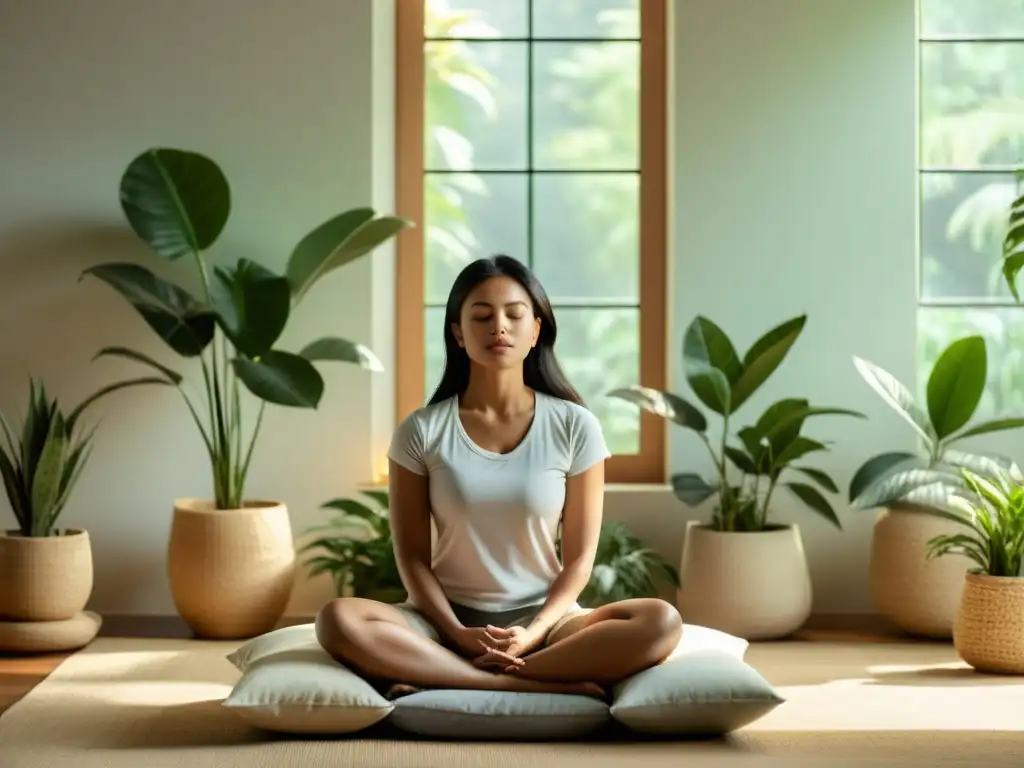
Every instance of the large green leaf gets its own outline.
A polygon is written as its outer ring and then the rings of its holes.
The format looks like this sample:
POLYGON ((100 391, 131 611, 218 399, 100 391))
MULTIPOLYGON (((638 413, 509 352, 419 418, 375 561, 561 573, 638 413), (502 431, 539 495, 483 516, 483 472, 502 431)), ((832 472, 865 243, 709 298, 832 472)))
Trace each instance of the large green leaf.
POLYGON ((157 276, 147 268, 134 264, 117 262, 97 265, 84 270, 83 275, 92 275, 116 290, 131 303, 152 329, 177 353, 186 357, 199 356, 214 337, 216 319, 214 313, 195 299, 184 289, 157 276))
POLYGON ((155 148, 143 152, 130 163, 122 176, 120 186, 120 202, 128 222, 137 235, 161 257, 171 260, 209 249, 220 235, 228 220, 231 208, 231 193, 229 183, 219 167, 212 159, 194 152, 171 148, 155 148))
POLYGON ((688 327, 683 339, 683 368, 689 384, 697 396, 705 405, 721 415, 731 413, 731 385, 742 374, 742 365, 728 336, 710 320, 702 316, 697 316, 688 327))
POLYGON ((854 365, 864 379, 888 405, 906 420, 930 446, 934 446, 938 439, 934 428, 926 415, 917 404, 909 390, 893 376, 879 367, 861 358, 854 356, 854 365))
POLYGON ((975 411, 985 388, 987 373, 987 355, 985 341, 980 335, 972 335, 953 342, 940 355, 933 368, 927 383, 927 404, 930 420, 939 439, 952 434, 968 423, 975 411))
POLYGON ((851 506, 860 509, 871 509, 890 506, 911 504, 926 507, 947 507, 951 502, 951 497, 967 486, 962 478, 956 473, 939 469, 912 468, 894 472, 883 477, 869 486, 852 501, 851 506))
POLYGON ((808 506, 812 510, 816 512, 830 522, 837 528, 842 529, 842 524, 828 500, 814 487, 803 483, 791 482, 785 484, 789 490, 808 506))
POLYGON ((1017 251, 1006 256, 1003 262, 1003 276, 1016 301, 1020 301, 1019 290, 1016 283, 1017 278, 1021 270, 1024 269, 1024 251, 1017 251))
POLYGON ((797 400, 779 402, 787 403, 787 407, 779 410, 771 424, 767 424, 762 436, 773 444, 783 446, 787 444, 794 434, 799 432, 805 420, 812 416, 835 415, 849 416, 862 419, 867 418, 863 413, 845 408, 812 406, 808 405, 798 408, 789 406, 797 400))
POLYGON ((797 436, 784 448, 782 452, 776 455, 772 463, 775 470, 781 469, 797 459, 812 452, 827 451, 827 446, 822 442, 802 436, 797 436))
POLYGON ((1024 418, 1001 418, 980 423, 966 430, 955 437, 946 441, 947 445, 953 442, 980 435, 1009 430, 1016 429, 1024 427, 1024 418))
POLYGON ((819 469, 808 467, 793 467, 790 469, 801 473, 814 481, 822 488, 831 493, 838 493, 839 489, 834 480, 826 473, 819 469))
POLYGON ((291 292, 288 279, 251 260, 242 258, 234 267, 216 267, 211 285, 212 302, 220 325, 237 350, 247 357, 256 358, 270 350, 279 338, 287 323, 291 307, 291 292))
POLYGON ((806 323, 807 315, 802 315, 785 322, 770 330, 757 340, 746 353, 742 362, 742 373, 732 385, 732 397, 731 408, 734 412, 763 384, 780 365, 801 333, 806 323))
POLYGON ((854 475, 849 485, 848 498, 851 503, 855 502, 865 489, 876 482, 882 477, 898 469, 925 468, 925 461, 913 453, 902 451, 894 451, 879 454, 864 462, 854 475))
POLYGON ((705 501, 718 491, 717 487, 709 484, 699 475, 692 473, 679 473, 671 476, 671 482, 675 496, 681 501, 689 506, 697 506, 705 501))
POLYGON ((752 456, 748 455, 746 451, 734 446, 727 445, 722 448, 725 455, 741 472, 748 474, 760 474, 760 468, 752 456))
POLYGON ((754 425, 755 432, 770 443, 773 455, 777 455, 793 440, 799 435, 809 404, 806 399, 796 398, 784 398, 773 403, 765 410, 754 425))
POLYGON ((384 371, 383 364, 371 350, 363 344, 336 337, 323 337, 308 344, 300 351, 299 356, 311 361, 334 361, 354 364, 363 369, 377 372, 384 371))
POLYGON ((1011 458, 988 454, 971 453, 952 449, 948 449, 943 452, 941 459, 944 464, 962 469, 966 469, 975 474, 985 476, 998 476, 1005 473, 1012 480, 1019 483, 1024 483, 1024 476, 1016 461, 1011 458))
POLYGON ((236 375, 253 395, 267 402, 280 405, 316 409, 324 391, 324 381, 316 369, 306 358, 283 351, 271 350, 256 360, 235 357, 231 362, 236 375))
POLYGON ((411 222, 392 216, 376 217, 372 208, 356 208, 337 215, 319 225, 301 239, 289 257, 286 272, 294 299, 298 302, 322 276, 369 253, 405 228, 411 226, 411 222))
POLYGON ((681 397, 670 392, 642 386, 634 385, 628 387, 611 390, 606 396, 623 400, 639 407, 653 414, 698 432, 704 432, 707 427, 707 421, 703 414, 693 405, 681 397))

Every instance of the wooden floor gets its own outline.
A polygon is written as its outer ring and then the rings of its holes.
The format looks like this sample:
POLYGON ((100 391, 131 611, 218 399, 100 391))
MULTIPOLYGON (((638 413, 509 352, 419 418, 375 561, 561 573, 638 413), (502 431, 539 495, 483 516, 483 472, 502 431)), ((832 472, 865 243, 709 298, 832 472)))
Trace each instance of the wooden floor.
MULTIPOLYGON (((792 638, 796 641, 813 642, 923 642, 919 639, 907 637, 896 632, 874 617, 822 617, 814 618, 792 638)), ((31 656, 15 656, 0 653, 0 716, 41 682, 72 653, 43 654, 31 656)), ((178 638, 189 637, 190 633, 179 620, 169 617, 107 617, 100 636, 178 638)), ((283 622, 288 625, 298 620, 283 622)))

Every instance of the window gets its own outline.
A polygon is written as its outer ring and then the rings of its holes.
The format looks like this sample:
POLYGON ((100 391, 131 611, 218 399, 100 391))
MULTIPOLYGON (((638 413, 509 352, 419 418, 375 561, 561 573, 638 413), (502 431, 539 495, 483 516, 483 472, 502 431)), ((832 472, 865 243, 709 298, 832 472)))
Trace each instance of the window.
POLYGON ((989 356, 988 384, 977 415, 991 417, 1024 410, 1024 313, 1014 302, 1001 275, 1001 246, 1016 185, 1012 172, 1024 157, 1024 0, 919 0, 919 130, 920 257, 919 274, 919 364, 921 388, 942 348, 968 334, 980 334, 986 339, 989 356))
POLYGON ((433 391, 443 367, 442 321, 448 289, 464 263, 483 256, 504 252, 530 264, 549 294, 560 325, 556 353, 568 376, 601 421, 612 453, 607 475, 608 482, 664 482, 665 422, 604 394, 612 388, 638 383, 664 388, 666 348, 666 72, 667 2, 654 0, 409 0, 397 3, 397 209, 418 225, 398 238, 397 295, 397 418, 421 406, 433 391))

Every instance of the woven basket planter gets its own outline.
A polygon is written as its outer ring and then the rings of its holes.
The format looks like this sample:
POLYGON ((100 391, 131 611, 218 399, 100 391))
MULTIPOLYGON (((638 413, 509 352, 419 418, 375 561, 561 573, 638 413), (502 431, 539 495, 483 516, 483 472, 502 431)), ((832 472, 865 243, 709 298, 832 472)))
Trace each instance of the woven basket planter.
POLYGON ((809 617, 812 605, 812 584, 798 526, 780 526, 765 531, 740 533, 716 531, 692 520, 687 527, 680 569, 681 586, 678 593, 678 608, 684 622, 714 628, 752 641, 784 638, 800 628, 809 617))
POLYGON ((964 578, 962 595, 954 627, 953 641, 958 655, 968 664, 979 672, 1024 675, 1024 578, 998 577, 968 573, 964 578))
POLYGON ((948 555, 928 560, 926 543, 935 536, 962 533, 966 529, 957 523, 918 511, 894 508, 880 511, 873 530, 869 570, 869 580, 872 597, 879 613, 898 628, 912 635, 938 639, 948 639, 952 636, 954 623, 960 601, 964 576, 973 563, 962 555, 948 555))
POLYGON ((176 609, 197 637, 231 639, 252 637, 274 629, 286 609, 294 585, 296 557, 289 515, 286 505, 268 501, 247 501, 241 509, 221 510, 208 500, 182 499, 175 502, 168 553, 168 571, 172 596, 176 609))
POLYGON ((61 621, 72 619, 85 608, 93 589, 94 572, 90 536, 85 530, 70 529, 59 535, 40 537, 26 537, 13 530, 0 534, 0 619, 10 621, 61 621))

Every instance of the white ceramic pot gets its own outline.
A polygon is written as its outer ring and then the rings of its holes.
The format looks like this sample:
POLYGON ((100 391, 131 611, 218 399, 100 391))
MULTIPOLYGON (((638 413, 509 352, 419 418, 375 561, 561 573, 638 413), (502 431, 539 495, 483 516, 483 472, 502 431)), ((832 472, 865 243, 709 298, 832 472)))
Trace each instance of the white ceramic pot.
POLYGON ((955 617, 959 608, 965 573, 973 564, 963 555, 947 555, 929 560, 927 556, 927 542, 936 536, 965 532, 964 527, 954 522, 912 509, 891 508, 880 511, 873 530, 869 570, 869 580, 872 597, 879 613, 896 627, 912 635, 938 639, 952 638, 955 617))
POLYGON ((775 526, 765 531, 744 533, 714 531, 700 522, 692 521, 687 526, 681 562, 678 607, 684 622, 714 628, 752 641, 784 638, 800 628, 810 615, 812 604, 812 584, 799 530, 796 525, 775 526))

